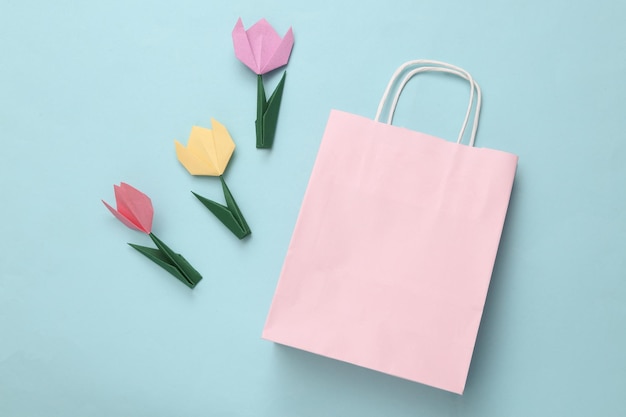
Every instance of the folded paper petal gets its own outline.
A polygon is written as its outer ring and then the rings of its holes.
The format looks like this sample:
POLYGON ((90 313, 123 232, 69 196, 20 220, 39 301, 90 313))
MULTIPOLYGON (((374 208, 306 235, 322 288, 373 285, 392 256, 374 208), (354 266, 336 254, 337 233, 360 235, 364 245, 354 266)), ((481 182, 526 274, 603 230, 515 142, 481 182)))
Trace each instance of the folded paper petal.
POLYGON ((245 32, 241 18, 239 18, 233 30, 232 34, 234 47, 237 58, 257 74, 264 74, 282 66, 287 64, 293 45, 294 39, 291 27, 282 39, 269 23, 265 19, 261 19, 245 32))
POLYGON ((290 56, 294 43, 294 38, 292 28, 289 29, 285 36, 280 43, 269 60, 265 61, 261 70, 262 74, 268 73, 273 70, 283 66, 287 64, 289 60, 290 56))
POLYGON ((212 158, 209 144, 213 142, 213 133, 208 129, 196 126, 193 126, 186 148, 180 142, 175 141, 177 157, 186 169, 193 175, 198 175, 215 176, 220 174, 216 165, 215 158, 212 158))
POLYGON ((122 182, 120 186, 114 185, 114 189, 116 200, 117 210, 112 207, 107 203, 103 201, 106 207, 110 210, 112 214, 128 227, 148 234, 151 232, 153 217, 153 207, 149 197, 133 187, 127 184, 122 182))
POLYGON ((235 148, 235 144, 225 127, 220 123, 211 118, 213 130, 197 126, 193 126, 188 142, 187 147, 183 146, 180 142, 175 141, 176 150, 177 156, 182 165, 193 175, 218 176, 224 173, 235 148))
POLYGON ((257 65, 253 52, 241 19, 239 18, 233 30, 232 35, 235 52, 236 57, 243 63, 258 75, 261 67, 257 65))
POLYGON ((247 36, 258 67, 262 70, 280 44, 281 38, 271 25, 265 19, 261 19, 246 31, 247 36))
POLYGON ((219 169, 215 155, 214 136, 213 131, 204 127, 192 126, 192 130, 189 138, 188 145, 189 150, 193 153, 200 159, 210 166, 210 170, 216 172, 209 175, 219 175, 219 169))
POLYGON ((229 161, 234 151, 236 146, 225 126, 214 119, 211 119, 214 139, 214 154, 219 175, 224 174, 229 161))
POLYGON ((144 232, 142 230, 132 222, 122 215, 115 209, 103 200, 102 201, 104 204, 110 211, 113 215, 125 225, 130 228, 136 230, 144 232))

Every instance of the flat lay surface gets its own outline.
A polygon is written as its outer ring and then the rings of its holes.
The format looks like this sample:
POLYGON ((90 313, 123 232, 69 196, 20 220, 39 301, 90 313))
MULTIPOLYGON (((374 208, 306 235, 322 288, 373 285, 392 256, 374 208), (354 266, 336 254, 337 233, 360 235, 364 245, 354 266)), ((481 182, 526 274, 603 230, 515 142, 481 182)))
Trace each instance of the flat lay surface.
MULTIPOLYGON (((52 416, 273 416, 620 416, 626 414, 626 165, 621 161, 626 149, 626 29, 626 3, 615 1, 518 1, 396 0, 368 5, 359 1, 270 2, 130 1, 53 2, 0 0, 0 188, 3 194, 0 215, 0 416, 52 416), (463 396, 276 344, 260 338, 331 109, 373 119, 390 76, 403 62, 423 58, 445 61, 467 69, 482 88, 484 102, 475 146, 505 151, 520 156, 513 191, 463 396), (264 17, 282 37, 293 29, 294 45, 287 65, 262 76, 268 97, 287 71, 272 149, 256 149, 257 74, 236 58, 231 34, 240 17, 246 29, 264 17), (240 240, 191 193, 225 204, 221 178, 190 174, 177 157, 175 141, 187 145, 193 125, 211 129, 213 118, 226 128, 237 148, 220 170, 252 233, 240 240), (126 227, 102 204, 102 199, 116 208, 113 184, 128 183, 150 197, 155 214, 150 228, 203 276, 193 290, 127 244, 155 247, 149 236, 126 227)), ((462 123, 468 96, 467 82, 443 74, 420 74, 403 90, 393 124, 454 141, 462 123)))

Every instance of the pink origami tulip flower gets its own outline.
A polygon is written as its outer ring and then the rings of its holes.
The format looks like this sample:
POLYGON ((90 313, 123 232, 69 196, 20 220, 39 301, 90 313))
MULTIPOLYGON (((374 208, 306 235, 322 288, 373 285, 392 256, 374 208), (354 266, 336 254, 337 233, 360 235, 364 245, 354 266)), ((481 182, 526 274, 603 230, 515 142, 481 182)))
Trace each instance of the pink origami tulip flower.
POLYGON ((236 57, 258 75, 262 75, 287 64, 289 59, 294 42, 293 33, 291 27, 282 39, 269 23, 265 19, 261 19, 246 31, 244 28, 241 18, 239 18, 232 33, 236 57))
POLYGON ((194 288, 203 277, 179 254, 174 252, 152 233, 153 207, 149 197, 133 187, 123 182, 119 186, 114 185, 117 210, 103 200, 104 204, 118 220, 130 228, 148 234, 157 247, 156 249, 132 244, 128 244, 169 272, 190 288, 194 288))
POLYGON ((256 148, 271 148, 274 139, 286 73, 282 77, 276 88, 268 100, 266 96, 263 84, 262 75, 283 66, 288 63, 294 41, 293 33, 291 27, 282 39, 273 28, 265 19, 261 19, 246 31, 240 18, 233 29, 232 36, 236 57, 250 69, 257 74, 257 109, 256 130, 256 148))

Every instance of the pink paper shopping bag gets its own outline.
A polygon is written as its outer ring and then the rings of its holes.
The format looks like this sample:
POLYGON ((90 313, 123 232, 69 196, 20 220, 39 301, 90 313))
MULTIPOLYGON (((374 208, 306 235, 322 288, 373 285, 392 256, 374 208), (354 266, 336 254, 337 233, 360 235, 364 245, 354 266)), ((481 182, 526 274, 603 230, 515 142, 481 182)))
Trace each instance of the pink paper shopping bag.
POLYGON ((500 151, 474 147, 480 106, 480 89, 471 76, 460 68, 434 61, 419 60, 406 63, 393 75, 382 100, 375 120, 335 110, 331 112, 263 332, 262 338, 460 394, 464 388, 507 209, 517 164, 518 156, 500 151), (442 72, 468 79, 471 88, 470 105, 457 143, 391 125, 391 119, 402 88, 411 77, 425 71, 442 72), (475 100, 474 122, 469 145, 460 144, 475 100), (388 109, 387 124, 379 121, 383 109, 388 109), (396 94, 390 104, 388 98, 395 85, 396 94))

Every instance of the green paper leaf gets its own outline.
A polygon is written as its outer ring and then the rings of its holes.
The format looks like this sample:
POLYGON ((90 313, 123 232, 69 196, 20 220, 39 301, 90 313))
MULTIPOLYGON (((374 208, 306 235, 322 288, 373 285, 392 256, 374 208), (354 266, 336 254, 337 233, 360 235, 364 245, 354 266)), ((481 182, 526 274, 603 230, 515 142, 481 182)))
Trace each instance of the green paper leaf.
POLYGON ((190 287, 190 284, 177 268, 169 264, 169 259, 164 255, 157 249, 142 246, 129 243, 129 245, 147 257, 167 271, 178 279, 186 285, 190 287))
POLYGON ((181 255, 173 251, 152 233, 149 234, 159 250, 167 256, 170 260, 171 265, 175 267, 182 274, 184 278, 189 284, 190 288, 194 288, 202 278, 199 272, 193 268, 189 262, 181 255))
POLYGON ((245 228, 243 227, 233 213, 230 208, 192 192, 193 195, 206 207, 234 234, 240 239, 241 239, 251 233, 244 219, 245 228))
POLYGON ((242 231, 242 235, 238 236, 241 239, 251 233, 251 231, 243 215, 230 191, 222 175, 220 178, 225 199, 227 205, 240 227, 242 231))
POLYGON ((147 247, 129 243, 129 245, 144 255, 170 273, 186 285, 192 288, 201 280, 201 276, 196 272, 199 278, 194 282, 188 279, 176 266, 172 265, 170 257, 161 250, 147 247))
POLYGON ((256 131, 257 148, 263 148, 268 149, 272 147, 277 126, 277 122, 285 83, 286 72, 284 72, 276 88, 267 101, 261 75, 257 75, 257 118, 255 123, 256 131))
POLYGON ((269 99, 263 116, 262 128, 263 130, 262 134, 263 140, 263 148, 271 148, 274 140, 282 97, 286 73, 285 72, 276 88, 269 99))

